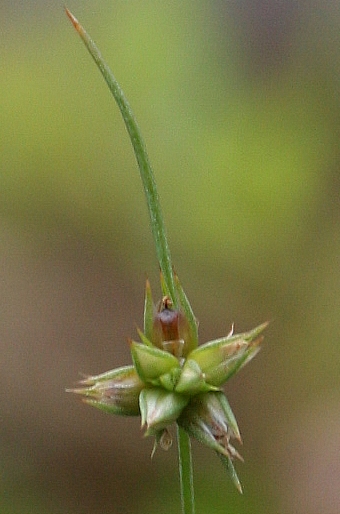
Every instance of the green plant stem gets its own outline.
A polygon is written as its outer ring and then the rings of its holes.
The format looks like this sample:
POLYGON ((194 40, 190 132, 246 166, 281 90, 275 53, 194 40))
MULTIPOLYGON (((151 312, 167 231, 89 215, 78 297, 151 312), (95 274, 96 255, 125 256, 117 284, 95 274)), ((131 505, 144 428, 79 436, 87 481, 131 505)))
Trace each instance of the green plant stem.
POLYGON ((195 514, 194 492, 193 477, 192 456, 190 439, 186 431, 177 425, 177 434, 178 448, 179 464, 180 486, 181 496, 182 514, 195 514))
POLYGON ((152 232, 156 248, 157 256, 167 290, 167 293, 170 297, 174 305, 177 306, 177 299, 175 288, 173 269, 169 247, 167 240, 166 233, 155 180, 151 165, 147 154, 146 147, 134 114, 122 90, 110 69, 103 59, 99 50, 91 38, 70 11, 66 9, 67 14, 80 36, 99 69, 107 84, 120 110, 133 146, 134 151, 139 168, 148 207, 152 232))
MULTIPOLYGON (((96 45, 70 11, 66 9, 67 14, 75 28, 81 37, 90 54, 94 60, 106 82, 120 110, 132 143, 139 168, 148 207, 152 232, 156 248, 157 257, 159 262, 167 292, 176 307, 178 302, 176 293, 175 282, 171 257, 155 180, 144 142, 138 125, 132 110, 123 92, 109 67, 103 59, 96 45)), ((182 514, 195 514, 192 463, 190 438, 182 428, 178 427, 177 431, 179 460, 179 467, 181 491, 182 514)))

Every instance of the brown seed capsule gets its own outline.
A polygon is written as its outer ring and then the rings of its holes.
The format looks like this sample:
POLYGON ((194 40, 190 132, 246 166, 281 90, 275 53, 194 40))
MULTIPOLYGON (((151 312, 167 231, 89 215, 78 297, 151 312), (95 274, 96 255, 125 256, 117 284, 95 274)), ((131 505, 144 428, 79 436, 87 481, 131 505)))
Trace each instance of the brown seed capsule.
POLYGON ((162 336, 163 341, 171 341, 179 339, 179 321, 180 311, 172 309, 172 301, 167 297, 163 297, 159 310, 155 317, 155 321, 158 320, 161 326, 162 332, 162 336))
POLYGON ((183 349, 185 344, 185 340, 188 331, 187 328, 188 323, 183 314, 180 310, 172 308, 172 300, 165 295, 159 304, 158 309, 154 314, 153 321, 153 328, 152 332, 153 338, 153 344, 177 357, 179 359, 183 357, 183 349))

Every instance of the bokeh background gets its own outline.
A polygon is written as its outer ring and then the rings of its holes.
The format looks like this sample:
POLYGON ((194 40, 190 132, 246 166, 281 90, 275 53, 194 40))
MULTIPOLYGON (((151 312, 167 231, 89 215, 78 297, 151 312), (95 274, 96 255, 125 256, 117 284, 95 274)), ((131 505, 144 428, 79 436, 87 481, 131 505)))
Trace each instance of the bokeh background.
MULTIPOLYGON (((308 0, 152 1, 69 1, 68 6, 91 33, 121 84, 137 115, 157 178, 174 264, 200 322, 201 342, 226 334, 233 321, 237 331, 247 330, 266 320, 272 320, 260 355, 227 385, 226 392, 241 427, 245 464, 237 464, 245 495, 239 496, 214 455, 194 443, 194 464, 198 514, 289 514, 339 514, 340 508, 339 310, 340 306, 340 175, 340 9, 338 1, 308 0)), ((0 371, 0 509, 2 514, 143 514, 179 512, 176 447, 151 457, 152 441, 142 437, 138 419, 113 418, 88 407, 63 390, 74 385, 81 373, 98 373, 130 362, 127 338, 136 336, 136 326, 141 326, 145 278, 150 277, 156 298, 159 294, 157 263, 136 163, 121 117, 103 80, 66 17, 60 2, 1 0, 0 199, 1 262, 0 371)))

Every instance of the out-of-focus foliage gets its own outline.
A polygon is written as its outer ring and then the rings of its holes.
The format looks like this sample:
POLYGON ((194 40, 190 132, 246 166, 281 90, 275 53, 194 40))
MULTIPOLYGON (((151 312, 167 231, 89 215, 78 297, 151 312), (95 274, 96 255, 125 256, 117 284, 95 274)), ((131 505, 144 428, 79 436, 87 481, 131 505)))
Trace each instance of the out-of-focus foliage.
MULTIPOLYGON (((261 356, 228 385, 227 396, 238 419, 244 442, 245 465, 237 468, 245 490, 244 498, 236 498, 217 462, 195 447, 198 513, 234 512, 338 514, 340 506, 338 487, 339 463, 334 449, 339 447, 339 395, 340 219, 339 214, 340 14, 337 2, 230 1, 73 2, 70 7, 95 39, 133 106, 146 141, 157 179, 176 269, 200 322, 201 342, 225 334, 233 321, 241 332, 268 318, 272 321, 261 356)), ((1 282, 2 286, 0 369, 2 378, 0 456, 2 470, 1 513, 30 513, 179 512, 175 451, 148 460, 151 450, 136 424, 93 413, 63 393, 77 372, 97 373, 128 362, 127 336, 135 336, 135 323, 141 327, 145 273, 157 281, 157 268, 137 166, 120 116, 106 86, 58 4, 13 1, 1 4, 0 145, 1 282)))

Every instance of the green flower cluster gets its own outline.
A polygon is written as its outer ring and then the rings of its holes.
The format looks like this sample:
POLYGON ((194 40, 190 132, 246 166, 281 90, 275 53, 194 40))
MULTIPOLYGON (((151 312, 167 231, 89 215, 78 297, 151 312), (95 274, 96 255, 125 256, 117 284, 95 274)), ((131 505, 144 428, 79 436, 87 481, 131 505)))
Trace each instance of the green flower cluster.
POLYGON ((118 368, 96 376, 90 376, 81 382, 82 387, 69 390, 85 397, 85 402, 109 413, 129 416, 140 415, 142 426, 146 428, 145 435, 155 436, 154 451, 158 444, 164 449, 169 449, 172 441, 168 428, 174 421, 191 436, 215 451, 226 467, 237 487, 241 492, 241 487, 232 462, 234 458, 242 459, 230 442, 230 438, 242 442, 235 417, 221 387, 227 380, 256 355, 266 323, 246 333, 233 335, 233 330, 226 336, 198 346, 198 325, 186 296, 176 275, 175 277, 177 307, 175 307, 170 299, 163 279, 161 281, 164 297, 156 308, 148 281, 146 287, 144 318, 144 332, 139 331, 140 342, 131 341, 131 352, 133 365, 118 368))

